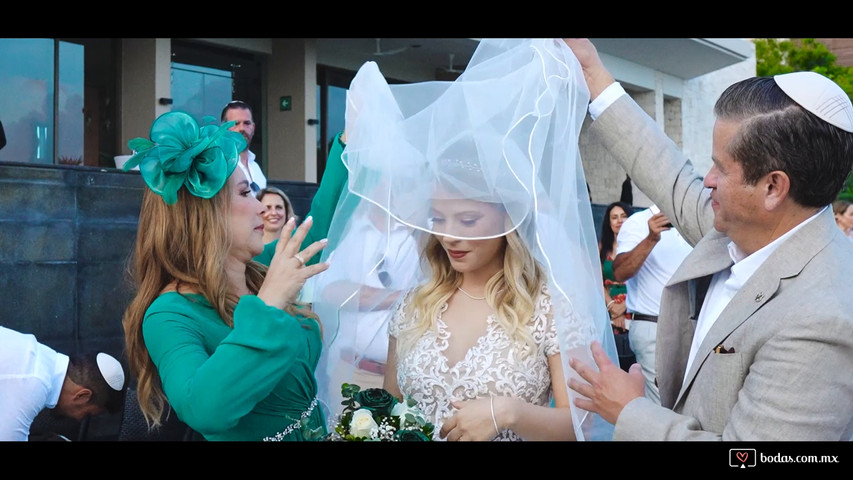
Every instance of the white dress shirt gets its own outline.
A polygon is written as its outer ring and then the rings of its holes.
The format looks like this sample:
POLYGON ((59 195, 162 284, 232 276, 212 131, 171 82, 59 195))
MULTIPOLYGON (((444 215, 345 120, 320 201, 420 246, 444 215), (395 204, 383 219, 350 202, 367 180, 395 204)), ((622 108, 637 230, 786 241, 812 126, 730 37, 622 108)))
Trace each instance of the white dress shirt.
MULTIPOLYGON (((419 256, 414 238, 406 226, 396 223, 387 235, 378 229, 374 222, 365 222, 353 228, 353 233, 349 233, 333 253, 331 261, 334 267, 325 273, 328 279, 340 277, 345 280, 351 280, 366 272, 371 272, 362 282, 363 286, 395 293, 399 296, 405 293, 400 287, 411 285, 419 267, 419 256), (349 255, 334 255, 338 252, 352 253, 358 250, 351 246, 350 242, 363 245, 375 246, 387 242, 388 250, 384 252, 385 258, 375 269, 376 262, 367 256, 349 255)), ((388 346, 387 326, 393 312, 392 308, 366 311, 346 307, 340 311, 341 332, 353 335, 353 338, 339 339, 331 348, 350 349, 361 354, 366 358, 381 363, 386 361, 388 346)), ((345 303, 354 307, 359 302, 353 301, 345 303)))
POLYGON ((45 408, 54 408, 58 401, 69 363, 69 357, 39 343, 34 335, 22 333, 0 326, 0 441, 28 441, 30 427, 36 416, 45 408))
MULTIPOLYGON (((660 299, 663 289, 676 270, 692 249, 674 227, 661 232, 660 239, 654 246, 637 272, 625 282, 627 288, 626 307, 629 312, 657 316, 660 309, 660 299)), ((649 235, 648 221, 653 215, 651 208, 635 212, 624 222, 617 237, 617 255, 631 251, 649 235)))
POLYGON ((246 177, 250 184, 253 182, 259 187, 258 190, 253 192, 256 196, 259 191, 267 186, 267 180, 260 166, 255 162, 256 155, 251 150, 247 150, 247 158, 248 168, 244 165, 242 161, 238 159, 238 164, 246 177))
POLYGON ((826 207, 808 219, 793 228, 772 242, 753 253, 747 256, 731 241, 728 246, 729 254, 734 263, 731 268, 714 274, 698 318, 685 372, 689 372, 700 345, 718 317, 734 296, 740 289, 766 260, 783 242, 804 225, 818 216, 826 207))

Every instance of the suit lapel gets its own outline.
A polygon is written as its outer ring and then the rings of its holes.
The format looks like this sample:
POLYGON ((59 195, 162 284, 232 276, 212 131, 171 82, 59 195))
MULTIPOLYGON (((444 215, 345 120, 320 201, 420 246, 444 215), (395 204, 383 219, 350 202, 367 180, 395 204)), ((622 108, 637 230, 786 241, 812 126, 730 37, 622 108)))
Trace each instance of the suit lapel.
MULTIPOLYGON (((795 277, 816 254, 831 241, 832 228, 836 228, 831 209, 827 209, 818 218, 803 227, 779 246, 746 282, 723 310, 706 335, 697 353, 690 370, 686 375, 687 380, 683 385, 689 385, 706 359, 710 356, 717 345, 723 344, 727 348, 734 348, 738 351, 744 351, 737 345, 724 343, 731 333, 747 320, 776 294, 783 279, 795 277)), ((687 388, 681 388, 676 404, 683 398, 687 388)), ((707 254, 720 254, 718 249, 707 254)), ((731 264, 727 251, 725 254, 731 264)))
POLYGON ((730 267, 733 263, 728 253, 729 238, 714 229, 698 242, 669 280, 668 285, 673 285, 690 280, 712 275, 717 272, 730 267))

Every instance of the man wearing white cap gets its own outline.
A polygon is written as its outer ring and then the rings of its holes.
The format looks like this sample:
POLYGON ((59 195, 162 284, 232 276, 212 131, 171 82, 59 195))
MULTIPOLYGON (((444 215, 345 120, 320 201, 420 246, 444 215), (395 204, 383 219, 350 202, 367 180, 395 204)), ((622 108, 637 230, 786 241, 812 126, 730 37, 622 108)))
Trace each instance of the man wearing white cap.
POLYGON ((70 356, 64 355, 37 341, 36 337, 0 326, 0 441, 28 441, 30 427, 37 415, 45 408, 53 409, 56 414, 81 421, 87 416, 108 412, 115 413, 122 408, 125 383, 124 371, 117 359, 105 353, 92 353, 70 356))
POLYGON ((569 387, 584 396, 574 403, 600 415, 615 425, 614 440, 853 440, 853 295, 840 293, 849 283, 853 265, 853 245, 835 225, 831 207, 853 165, 853 104, 838 84, 812 71, 748 78, 725 89, 715 105, 712 166, 703 178, 659 127, 624 91, 603 65, 593 44, 588 39, 565 39, 580 61, 591 96, 589 136, 620 162, 637 186, 659 207, 694 248, 668 282, 662 294, 657 337, 656 367, 661 406, 643 397, 643 376, 636 364, 626 373, 593 346, 593 355, 600 370, 573 358, 569 364, 583 380, 570 380, 569 387))

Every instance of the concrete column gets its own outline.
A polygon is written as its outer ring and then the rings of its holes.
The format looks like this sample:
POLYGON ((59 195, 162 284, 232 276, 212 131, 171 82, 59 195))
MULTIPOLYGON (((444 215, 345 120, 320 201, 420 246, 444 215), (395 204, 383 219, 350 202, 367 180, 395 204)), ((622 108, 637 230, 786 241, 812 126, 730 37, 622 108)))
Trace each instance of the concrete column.
POLYGON ((317 119, 316 70, 316 53, 315 40, 306 38, 276 38, 272 40, 272 54, 269 59, 265 106, 267 131, 265 150, 268 156, 266 160, 268 166, 267 179, 317 182, 317 145, 318 125, 307 125, 307 119, 317 119), (291 110, 282 112, 279 105, 280 98, 288 95, 292 99, 291 110))
POLYGON ((151 124, 158 116, 171 110, 171 105, 159 105, 159 98, 171 98, 171 38, 124 38, 121 43, 121 63, 118 90, 118 134, 116 153, 121 154, 131 154, 126 142, 137 137, 148 137, 151 124))
POLYGON ((654 109, 654 117, 656 122, 661 128, 665 128, 664 103, 663 85, 664 81, 662 72, 655 71, 654 109))

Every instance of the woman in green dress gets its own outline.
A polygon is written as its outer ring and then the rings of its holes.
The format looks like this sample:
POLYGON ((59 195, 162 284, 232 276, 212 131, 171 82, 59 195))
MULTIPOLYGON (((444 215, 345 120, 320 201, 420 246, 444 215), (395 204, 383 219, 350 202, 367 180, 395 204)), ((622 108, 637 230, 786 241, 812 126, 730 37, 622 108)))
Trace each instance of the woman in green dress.
POLYGON ((627 287, 625 282, 616 280, 614 275, 613 264, 617 248, 617 237, 623 223, 633 212, 633 207, 627 203, 620 201, 608 204, 602 219, 599 246, 599 254, 602 267, 603 286, 605 302, 613 330, 621 367, 626 371, 636 360, 627 338, 629 326, 627 322, 625 299, 627 295, 627 287))
POLYGON ((623 223, 633 212, 633 208, 626 203, 620 201, 609 204, 606 208, 601 225, 601 235, 599 243, 599 252, 604 282, 604 297, 615 333, 621 333, 626 329, 624 304, 627 291, 625 283, 616 280, 613 273, 613 261, 615 257, 617 242, 617 237, 623 223))
POLYGON ((311 213, 297 229, 290 219, 279 237, 263 255, 263 205, 255 198, 241 169, 234 168, 245 139, 228 129, 229 125, 199 127, 191 116, 173 111, 154 120, 149 140, 138 138, 128 144, 137 153, 125 166, 126 170, 138 165, 148 189, 144 192, 133 264, 137 291, 123 318, 130 371, 136 376, 140 406, 151 428, 158 427, 168 403, 180 419, 206 439, 224 441, 301 440, 326 434, 326 424, 317 399, 317 384, 314 373, 322 348, 322 326, 316 315, 296 300, 305 280, 327 269, 329 264, 317 262, 337 201, 347 176, 341 161, 342 139, 336 138, 321 185, 313 200, 311 213))

